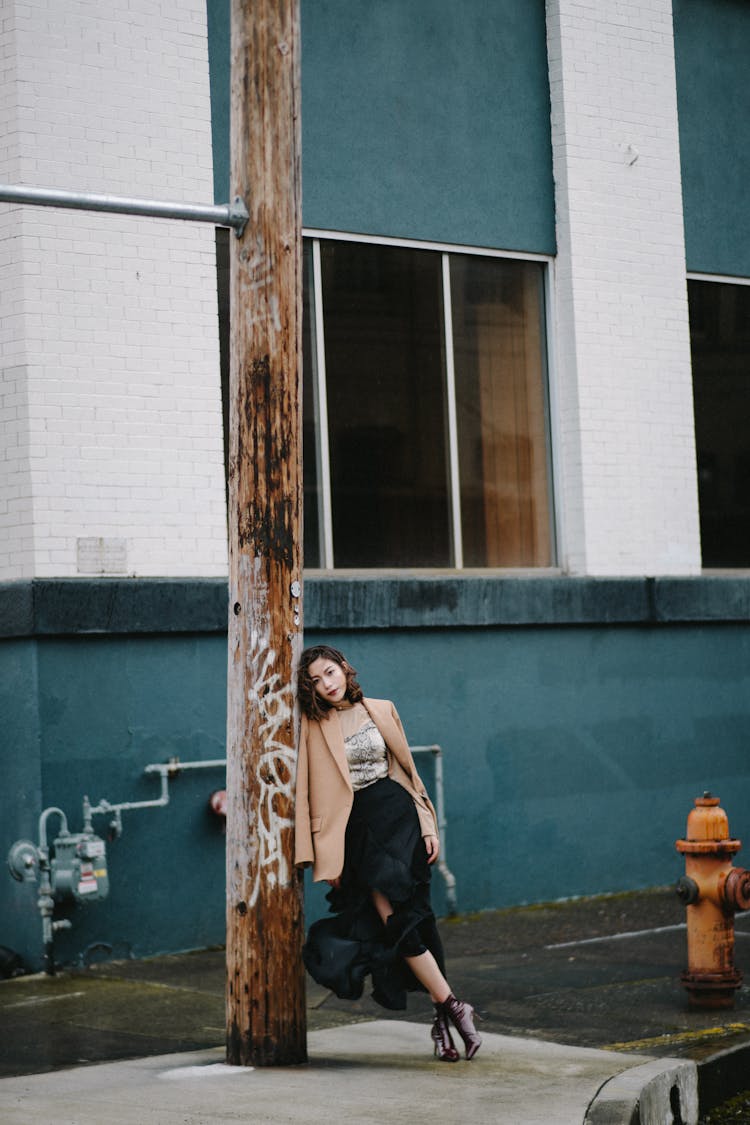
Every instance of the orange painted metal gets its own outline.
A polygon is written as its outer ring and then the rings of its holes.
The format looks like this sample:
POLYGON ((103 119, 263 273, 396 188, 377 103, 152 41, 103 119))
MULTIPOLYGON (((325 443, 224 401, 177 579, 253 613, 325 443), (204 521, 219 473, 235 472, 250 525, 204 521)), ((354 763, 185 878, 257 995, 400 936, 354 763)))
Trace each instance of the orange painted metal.
POLYGON ((685 855, 685 876, 677 883, 677 893, 687 905, 688 968, 681 976, 692 1008, 729 1008, 733 1006, 735 992, 742 984, 742 974, 734 967, 734 912, 750 908, 750 871, 732 866, 732 857, 740 850, 741 840, 730 838, 727 814, 720 806, 720 799, 707 792, 696 799, 687 819, 686 838, 676 841, 677 850, 685 855))

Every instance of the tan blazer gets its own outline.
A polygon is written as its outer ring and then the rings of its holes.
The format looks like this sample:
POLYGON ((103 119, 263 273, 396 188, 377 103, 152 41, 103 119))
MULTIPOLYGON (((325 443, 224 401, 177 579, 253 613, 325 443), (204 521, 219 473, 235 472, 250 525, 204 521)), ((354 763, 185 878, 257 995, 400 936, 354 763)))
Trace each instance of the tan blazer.
MULTIPOLYGON (((302 716, 296 781, 295 864, 306 866, 312 864, 314 881, 333 880, 341 874, 344 861, 345 832, 353 800, 353 794, 343 737, 337 712, 332 708, 323 720, 317 721, 302 716)), ((398 713, 390 701, 365 698, 362 702, 384 739, 388 752, 389 776, 404 786, 413 798, 423 835, 438 835, 437 816, 417 772, 398 713)))

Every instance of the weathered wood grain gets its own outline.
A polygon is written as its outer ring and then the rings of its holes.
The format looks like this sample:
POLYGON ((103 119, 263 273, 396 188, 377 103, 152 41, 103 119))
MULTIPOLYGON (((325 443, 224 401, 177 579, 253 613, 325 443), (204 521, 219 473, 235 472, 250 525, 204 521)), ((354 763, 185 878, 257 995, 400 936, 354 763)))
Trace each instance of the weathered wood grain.
POLYGON ((229 505, 230 573, 227 751, 227 1059, 238 1065, 287 1065, 306 1061, 304 974, 300 956, 303 933, 302 887, 292 859, 293 791, 298 723, 292 677, 301 641, 301 374, 302 270, 301 237, 299 0, 232 0, 231 193, 244 197, 251 217, 241 239, 231 239, 231 291, 229 505))

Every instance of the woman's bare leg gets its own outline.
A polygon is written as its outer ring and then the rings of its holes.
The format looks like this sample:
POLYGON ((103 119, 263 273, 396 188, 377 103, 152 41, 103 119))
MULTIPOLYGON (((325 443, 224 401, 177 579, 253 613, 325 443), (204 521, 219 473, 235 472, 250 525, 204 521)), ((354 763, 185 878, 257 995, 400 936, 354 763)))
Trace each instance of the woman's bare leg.
POLYGON ((441 972, 431 951, 427 950, 420 955, 403 958, 414 975, 427 990, 434 1004, 445 1002, 451 994, 450 986, 441 972))
MULTIPOLYGON (((414 975, 426 989, 436 1007, 436 1016, 431 1034, 435 1045, 435 1050, 441 1061, 456 1061, 458 1056, 448 1028, 448 1019, 452 1022, 464 1042, 467 1060, 473 1058, 481 1045, 481 1037, 477 1032, 473 1021, 476 1014, 472 1006, 455 998, 432 953, 427 951, 419 955, 403 958, 414 975)), ((390 901, 380 891, 372 890, 372 900, 384 926, 393 911, 390 901)))
MULTIPOLYGON (((434 1004, 443 1003, 451 994, 451 988, 440 970, 432 953, 426 949, 425 953, 410 957, 404 957, 405 961, 414 975, 426 989, 434 1004)), ((384 926, 392 913, 393 909, 387 897, 377 890, 372 890, 372 900, 384 926)))

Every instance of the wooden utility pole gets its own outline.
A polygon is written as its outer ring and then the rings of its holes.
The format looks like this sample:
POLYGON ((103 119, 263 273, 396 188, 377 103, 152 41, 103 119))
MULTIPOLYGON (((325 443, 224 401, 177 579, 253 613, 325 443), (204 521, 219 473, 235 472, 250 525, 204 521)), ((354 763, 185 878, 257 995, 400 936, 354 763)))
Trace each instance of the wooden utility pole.
POLYGON ((287 1065, 306 1061, 304 974, 300 953, 303 936, 302 884, 293 864, 293 792, 298 722, 292 678, 301 639, 301 362, 302 280, 300 159, 300 59, 299 0, 232 0, 231 193, 243 196, 251 216, 241 238, 231 240, 230 425, 229 476, 230 578, 228 677, 227 792, 227 1060, 237 1065, 287 1065))

